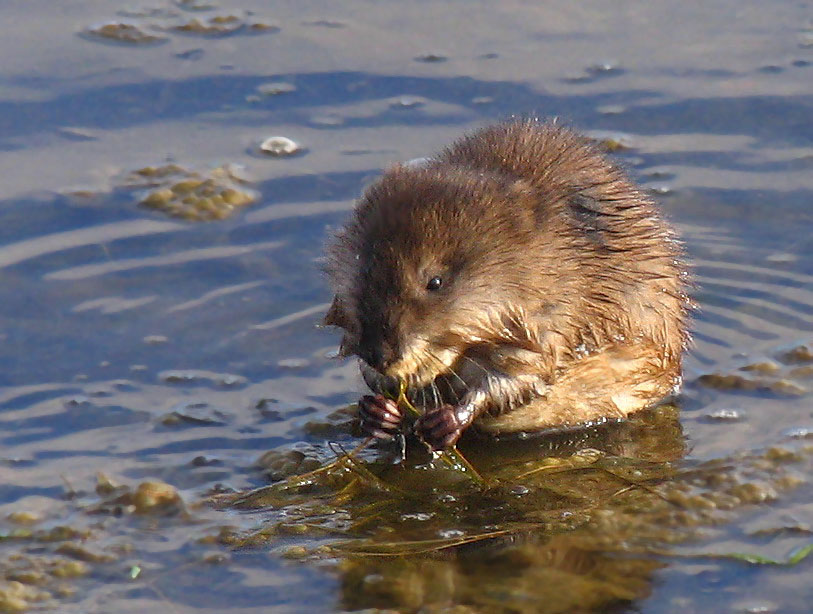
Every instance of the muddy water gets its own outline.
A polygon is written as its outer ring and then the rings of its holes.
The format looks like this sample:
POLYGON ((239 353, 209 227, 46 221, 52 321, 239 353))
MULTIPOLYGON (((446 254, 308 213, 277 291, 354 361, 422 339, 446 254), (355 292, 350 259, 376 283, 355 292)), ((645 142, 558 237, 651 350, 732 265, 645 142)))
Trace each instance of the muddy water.
MULTIPOLYGON (((670 3, 418 3, 102 2, 68 6, 10 0, 2 7, 3 61, 0 65, 0 472, 0 611, 119 612, 145 611, 328 612, 369 608, 461 612, 672 611, 807 612, 811 559, 783 566, 704 556, 746 552, 779 562, 813 539, 813 496, 804 481, 810 465, 812 363, 800 346, 813 347, 813 8, 798 2, 726 2, 677 8, 670 3), (360 190, 385 164, 426 155, 467 129, 513 114, 554 116, 621 146, 615 155, 644 186, 653 190, 684 237, 697 276, 695 345, 687 359, 682 411, 663 410, 619 430, 569 440, 466 450, 477 466, 506 487, 483 493, 450 480, 416 501, 390 494, 388 508, 368 486, 349 499, 335 499, 336 484, 278 506, 216 509, 199 503, 213 493, 252 488, 330 460, 358 442, 333 413, 355 400, 363 388, 353 364, 331 360, 337 334, 314 327, 330 296, 317 266, 328 229, 343 220, 360 190), (140 206, 141 199, 191 178, 250 196, 224 219, 194 222, 140 206), (541 457, 578 458, 585 448, 601 450, 604 465, 569 482, 514 482, 541 457), (371 545, 482 534, 514 527, 497 538, 410 556, 366 556, 371 545), (312 516, 323 531, 301 535, 293 527, 239 549, 240 535, 312 516), (289 137, 302 148, 289 158, 263 155, 257 145, 274 135, 289 137), (626 462, 649 481, 633 492, 604 479, 626 462), (145 503, 138 486, 169 483, 181 495, 145 503), (353 551, 332 550, 336 536, 368 539, 353 551), (532 463, 517 474, 500 473, 511 462, 532 463)), ((380 452, 363 456, 385 484, 408 483, 420 492, 425 464, 391 471, 380 452)))

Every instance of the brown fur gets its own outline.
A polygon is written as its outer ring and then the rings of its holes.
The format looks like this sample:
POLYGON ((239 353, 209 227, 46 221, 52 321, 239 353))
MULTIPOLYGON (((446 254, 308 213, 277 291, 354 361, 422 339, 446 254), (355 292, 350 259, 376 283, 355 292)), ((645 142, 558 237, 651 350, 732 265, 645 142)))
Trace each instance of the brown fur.
POLYGON ((472 407, 474 423, 490 431, 537 430, 625 416, 664 397, 679 383, 682 352, 686 344, 686 273, 679 244, 652 201, 586 139, 556 125, 521 120, 492 126, 463 138, 421 166, 394 166, 364 192, 350 221, 328 247, 328 272, 336 294, 325 321, 344 328, 343 353, 360 355, 375 370, 364 365, 365 378, 374 390, 383 390, 396 378, 408 381, 410 399, 428 409, 445 404, 472 407), (436 275, 443 279, 440 290, 427 290, 427 282, 436 275))

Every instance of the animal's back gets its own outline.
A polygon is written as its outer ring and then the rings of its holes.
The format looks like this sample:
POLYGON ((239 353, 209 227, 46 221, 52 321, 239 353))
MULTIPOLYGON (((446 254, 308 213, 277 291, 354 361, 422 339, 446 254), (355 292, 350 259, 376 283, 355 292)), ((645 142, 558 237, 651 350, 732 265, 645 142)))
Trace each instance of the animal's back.
MULTIPOLYGON (((568 427, 605 418, 621 418, 662 398, 679 382, 681 357, 687 341, 686 275, 680 246, 654 202, 585 138, 555 124, 522 121, 499 124, 466 136, 418 167, 393 167, 365 191, 352 219, 332 248, 336 300, 327 321, 345 327, 345 349, 364 358, 365 378, 374 390, 382 391, 385 381, 406 380, 412 400, 424 406, 427 414, 416 427, 433 448, 449 445, 470 423, 497 432, 568 427)), ((362 416, 378 434, 401 422, 396 409, 382 397, 362 405, 362 416)))

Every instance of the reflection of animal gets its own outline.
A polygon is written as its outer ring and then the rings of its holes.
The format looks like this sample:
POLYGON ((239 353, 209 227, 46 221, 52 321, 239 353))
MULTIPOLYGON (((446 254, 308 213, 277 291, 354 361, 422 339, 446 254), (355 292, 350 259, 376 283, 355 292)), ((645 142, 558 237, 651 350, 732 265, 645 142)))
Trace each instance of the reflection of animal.
POLYGON ((681 356, 686 344, 686 282, 679 244, 651 201, 585 139, 557 125, 520 121, 492 126, 463 138, 421 165, 394 166, 364 192, 351 219, 328 246, 328 271, 336 296, 324 322, 344 328, 342 353, 359 355, 365 380, 377 395, 364 397, 360 403, 362 424, 368 432, 385 438, 397 430, 402 419, 400 408, 381 394, 401 380, 407 382, 409 398, 425 412, 415 425, 417 433, 436 450, 452 445, 470 424, 491 432, 543 430, 623 417, 653 403, 670 393, 680 381, 681 356))

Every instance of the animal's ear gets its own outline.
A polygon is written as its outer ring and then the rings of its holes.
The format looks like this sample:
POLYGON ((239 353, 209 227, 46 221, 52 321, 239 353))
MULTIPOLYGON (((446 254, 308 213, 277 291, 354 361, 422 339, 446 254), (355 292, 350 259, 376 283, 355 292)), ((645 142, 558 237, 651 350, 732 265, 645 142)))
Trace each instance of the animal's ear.
POLYGON ((608 231, 610 219, 612 212, 608 210, 607 204, 597 199, 578 192, 568 199, 568 210, 577 227, 592 241, 598 243, 603 243, 603 234, 608 231))
POLYGON ((332 326, 344 327, 347 320, 346 315, 341 305, 341 302, 338 296, 335 296, 326 314, 323 319, 323 325, 332 326))

